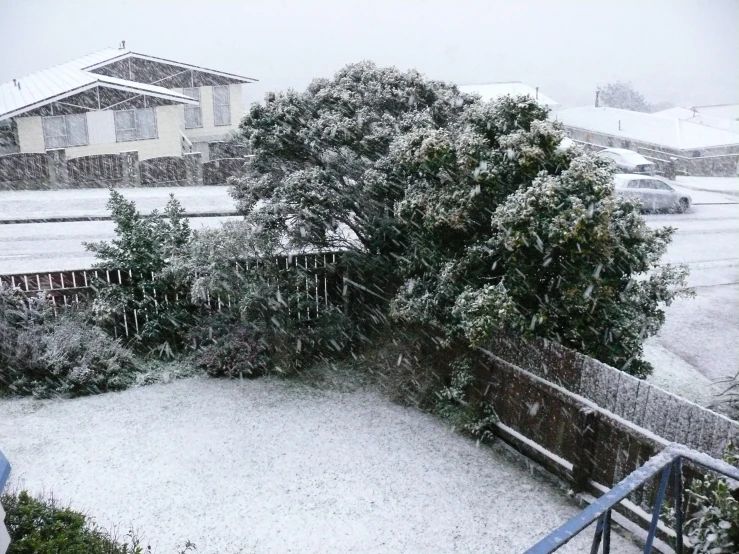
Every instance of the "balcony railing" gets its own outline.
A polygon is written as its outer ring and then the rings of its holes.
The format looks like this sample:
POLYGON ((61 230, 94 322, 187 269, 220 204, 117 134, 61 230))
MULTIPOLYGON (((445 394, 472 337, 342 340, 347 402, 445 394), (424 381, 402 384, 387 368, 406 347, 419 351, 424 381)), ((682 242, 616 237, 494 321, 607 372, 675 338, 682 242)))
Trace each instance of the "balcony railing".
POLYGON ((644 549, 644 554, 651 554, 659 521, 660 512, 665 499, 669 482, 672 476, 675 514, 675 554, 684 554, 683 525, 684 521, 683 502, 682 464, 684 460, 739 481, 739 469, 725 462, 678 444, 673 443, 647 461, 643 466, 632 473, 574 517, 527 550, 524 554, 549 554, 557 550, 594 522, 597 522, 590 554, 598 554, 602 545, 604 554, 610 554, 611 513, 615 506, 633 492, 661 472, 660 482, 654 504, 644 549))

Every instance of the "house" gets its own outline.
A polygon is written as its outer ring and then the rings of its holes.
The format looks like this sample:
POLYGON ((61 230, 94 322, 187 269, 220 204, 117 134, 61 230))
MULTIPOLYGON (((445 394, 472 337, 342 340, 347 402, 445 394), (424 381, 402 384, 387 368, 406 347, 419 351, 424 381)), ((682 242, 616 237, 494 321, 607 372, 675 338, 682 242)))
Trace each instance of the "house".
POLYGON ((710 116, 724 119, 728 119, 736 121, 739 120, 739 104, 721 104, 719 105, 714 105, 696 106, 692 108, 702 115, 710 116))
POLYGON ((480 95, 485 102, 507 95, 515 96, 522 95, 527 95, 537 100, 538 103, 551 109, 555 109, 559 107, 559 103, 539 91, 539 87, 533 87, 519 81, 512 81, 510 82, 496 82, 484 84, 476 84, 460 85, 459 90, 464 93, 472 94, 475 93, 480 95))
POLYGON ((678 171, 688 175, 707 176, 736 176, 739 168, 739 133, 672 115, 651 114, 614 108, 586 106, 561 110, 553 113, 551 117, 564 125, 569 137, 589 148, 598 149, 609 147, 618 147, 633 150, 653 161, 663 170, 673 157, 678 171))
POLYGON ((241 87, 255 79, 135 52, 124 48, 124 41, 121 48, 110 48, 0 84, 0 153, 34 154, 63 150, 63 158, 67 160, 98 155, 118 155, 122 152, 137 151, 138 160, 177 156, 190 152, 201 152, 203 161, 209 159, 209 144, 223 140, 237 128, 243 109, 241 87))

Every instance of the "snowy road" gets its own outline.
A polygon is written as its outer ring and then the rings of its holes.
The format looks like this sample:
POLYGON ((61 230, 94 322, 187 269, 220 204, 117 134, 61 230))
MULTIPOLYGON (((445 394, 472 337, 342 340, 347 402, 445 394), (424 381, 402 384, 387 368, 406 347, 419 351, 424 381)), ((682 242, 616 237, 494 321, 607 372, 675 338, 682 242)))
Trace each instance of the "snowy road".
MULTIPOLYGON (((9 486, 20 485, 37 492, 53 493, 61 501, 90 512, 102 526, 134 524, 161 554, 169 554, 189 539, 197 545, 197 554, 354 552, 379 554, 461 552, 520 553, 579 511, 560 490, 541 480, 498 446, 484 448, 454 433, 429 414, 392 404, 376 393, 324 391, 289 382, 266 378, 244 382, 209 379, 193 379, 73 400, 0 400, 0 445, 13 466, 9 486)), ((558 552, 579 553, 589 550, 593 530, 585 531, 558 552)), ((641 550, 618 535, 613 537, 612 553, 634 554, 641 550)))
MULTIPOLYGON (((31 224, 0 224, 0 274, 37 272, 89 268, 97 261, 84 249, 83 242, 109 240, 114 237, 114 224, 109 221, 84 221, 80 222, 35 223, 31 224)), ((106 205, 110 193, 104 189, 84 189, 80 190, 39 191, 0 191, 0 220, 33 219, 60 217, 96 217, 109 215, 106 205)), ((152 188, 119 189, 124 196, 135 201, 140 212, 147 214, 154 210, 164 208, 172 192, 188 213, 234 212, 235 206, 225 187, 163 187, 152 188)), ((191 219, 191 226, 195 229, 219 225, 229 217, 199 217, 191 219)))
POLYGON ((676 231, 664 261, 687 264, 690 268, 689 286, 696 288, 696 299, 680 299, 666 309, 666 321, 659 334, 648 340, 645 346, 646 357, 655 367, 655 373, 649 380, 670 391, 705 405, 710 405, 716 392, 722 388, 711 383, 731 378, 739 372, 739 204, 725 204, 739 201, 739 180, 702 178, 684 178, 688 186, 697 188, 686 189, 694 201, 709 204, 695 206, 690 214, 647 216, 651 226, 668 225, 676 227, 676 231))

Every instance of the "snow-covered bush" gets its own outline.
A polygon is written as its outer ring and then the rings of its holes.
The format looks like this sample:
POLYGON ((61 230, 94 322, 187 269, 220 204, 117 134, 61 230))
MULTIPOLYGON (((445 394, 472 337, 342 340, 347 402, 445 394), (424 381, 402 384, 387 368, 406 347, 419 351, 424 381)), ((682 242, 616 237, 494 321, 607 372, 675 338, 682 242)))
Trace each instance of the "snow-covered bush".
POLYGON ((0 394, 48 396, 54 394, 82 395, 126 388, 133 382, 138 367, 132 354, 100 329, 86 321, 77 314, 68 314, 55 317, 46 301, 40 297, 28 298, 19 290, 0 285, 0 394))
POLYGON ((224 375, 259 374, 267 370, 288 373, 300 370, 315 360, 345 352, 356 336, 357 326, 335 306, 317 306, 314 298, 295 292, 303 289, 307 278, 314 279, 297 265, 288 269, 274 261, 283 251, 281 246, 269 232, 257 232, 249 222, 230 222, 218 229, 203 230, 194 236, 187 251, 173 262, 169 277, 187 285, 191 304, 203 306, 207 302, 216 299, 229 307, 222 310, 202 309, 189 335, 196 347, 196 360, 211 373, 224 375), (310 311, 310 320, 304 316, 310 311))
POLYGON ((184 209, 172 195, 162 215, 155 211, 148 217, 142 216, 136 209, 135 203, 126 199, 118 192, 111 189, 108 207, 115 222, 115 238, 110 242, 87 243, 86 247, 98 257, 97 267, 105 269, 124 270, 125 283, 112 285, 100 278, 95 284, 97 289, 91 310, 96 323, 112 335, 124 336, 122 324, 124 312, 133 326, 133 313, 146 314, 139 323, 139 332, 133 335, 132 347, 144 352, 172 352, 182 348, 187 329, 193 324, 196 308, 187 302, 187 288, 176 279, 171 278, 168 271, 173 260, 188 247, 192 236, 188 220, 183 217, 184 209))
POLYGON ((487 441, 493 438, 493 425, 498 422, 498 418, 492 405, 484 400, 480 400, 475 392, 475 387, 479 386, 473 370, 475 358, 471 355, 463 356, 452 361, 449 365, 450 373, 447 378, 449 382, 436 391, 437 400, 433 410, 454 427, 467 434, 479 440, 487 441))
POLYGON ((400 265, 405 281, 392 303, 392 314, 398 319, 435 325, 450 336, 462 335, 479 346, 498 328, 508 328, 524 336, 540 336, 561 343, 635 375, 644 376, 652 369, 641 357, 643 339, 656 333, 664 320, 663 306, 685 292, 686 268, 658 265, 674 231, 667 228, 651 230, 633 202, 614 195, 611 166, 605 161, 574 148, 563 151, 558 147, 565 135, 556 124, 538 119, 537 107, 505 100, 496 104, 470 107, 461 118, 464 123, 450 130, 421 130, 396 142, 392 153, 397 180, 404 183, 406 192, 397 212, 406 247, 400 265), (523 128, 507 119, 519 112, 518 122, 529 122, 523 128))

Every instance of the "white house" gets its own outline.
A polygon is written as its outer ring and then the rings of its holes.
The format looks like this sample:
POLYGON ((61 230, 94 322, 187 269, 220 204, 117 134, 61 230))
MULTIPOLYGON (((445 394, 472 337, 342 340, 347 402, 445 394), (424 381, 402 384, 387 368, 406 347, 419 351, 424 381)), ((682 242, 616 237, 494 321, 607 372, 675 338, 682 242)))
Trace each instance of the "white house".
POLYGON ((551 98, 545 95, 539 91, 539 87, 534 87, 519 81, 513 81, 509 82, 497 82, 481 84, 474 84, 460 85, 459 88, 461 92, 470 94, 475 93, 480 95, 485 102, 507 95, 515 96, 522 95, 528 95, 535 99, 539 104, 554 109, 558 108, 560 104, 551 98))
POLYGON ((670 112, 666 114, 653 114, 607 107, 586 106, 560 110, 552 114, 551 118, 562 123, 572 139, 594 149, 617 147, 636 151, 659 165, 674 159, 679 170, 690 175, 717 176, 736 176, 739 168, 739 134, 728 129, 710 126, 700 121, 680 118, 685 112, 670 112))
POLYGON ((739 119, 731 119, 709 115, 699 112, 697 108, 691 108, 676 107, 656 112, 652 115, 686 121, 720 129, 728 130, 739 134, 739 119))
POLYGON ((123 48, 109 48, 72 61, 0 84, 0 124, 4 129, 0 153, 40 153, 54 149, 64 149, 67 159, 99 154, 115 154, 136 149, 140 160, 166 156, 180 156, 184 152, 202 152, 204 161, 208 159, 209 143, 223 140, 237 128, 243 109, 241 87, 254 79, 134 52, 123 48))

